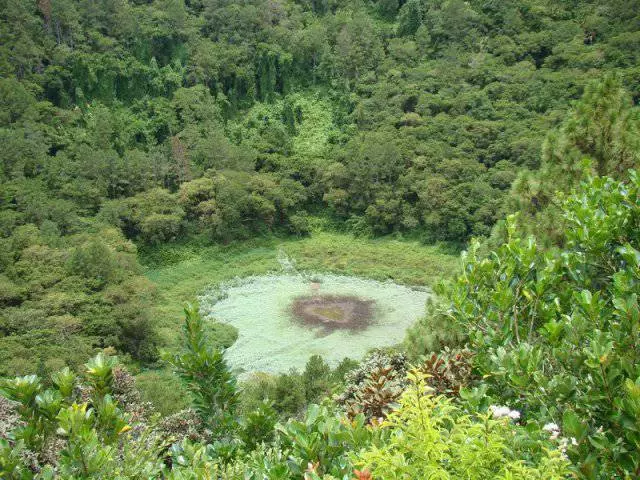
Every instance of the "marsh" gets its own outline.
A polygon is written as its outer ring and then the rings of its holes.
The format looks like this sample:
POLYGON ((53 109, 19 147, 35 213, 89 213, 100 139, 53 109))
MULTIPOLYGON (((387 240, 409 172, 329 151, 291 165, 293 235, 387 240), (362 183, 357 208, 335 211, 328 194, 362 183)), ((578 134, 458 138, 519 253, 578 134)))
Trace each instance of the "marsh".
POLYGON ((352 276, 328 274, 317 275, 312 283, 307 276, 296 274, 273 274, 245 278, 212 288, 199 297, 202 314, 212 321, 227 323, 238 329, 238 340, 225 352, 225 359, 240 373, 257 372, 281 373, 293 368, 302 369, 312 354, 321 354, 330 365, 335 365, 346 357, 360 360, 371 348, 391 346, 403 341, 406 329, 424 314, 426 302, 430 295, 427 289, 400 285, 389 281, 383 282, 352 276))

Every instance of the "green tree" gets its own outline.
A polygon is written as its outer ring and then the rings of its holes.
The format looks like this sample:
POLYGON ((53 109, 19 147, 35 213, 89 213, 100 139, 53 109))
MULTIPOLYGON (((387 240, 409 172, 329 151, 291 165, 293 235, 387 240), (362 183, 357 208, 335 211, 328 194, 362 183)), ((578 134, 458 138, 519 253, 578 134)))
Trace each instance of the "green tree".
POLYGON ((184 309, 185 315, 185 322, 183 326, 183 344, 182 351, 173 355, 165 353, 165 359, 171 367, 183 380, 192 396, 194 407, 204 422, 213 429, 216 434, 221 436, 229 433, 234 427, 238 396, 235 378, 231 372, 224 359, 222 351, 212 349, 208 343, 203 321, 198 311, 197 307, 187 304, 184 309))
POLYGON ((542 164, 539 172, 523 174, 515 183, 510 208, 524 213, 523 224, 532 228, 541 229, 550 236, 551 241, 558 241, 562 233, 562 224, 557 223, 560 216, 557 192, 568 193, 589 175, 610 175, 624 180, 629 169, 640 165, 640 147, 638 132, 640 128, 640 117, 629 96, 615 76, 609 75, 604 80, 591 83, 559 130, 548 135, 543 150, 542 164))
POLYGON ((640 181, 635 171, 630 171, 628 184, 602 177, 592 179, 563 201, 560 212, 566 225, 562 249, 545 250, 531 237, 524 239, 512 219, 509 224, 509 240, 488 256, 481 255, 477 241, 463 257, 463 274, 439 292, 445 300, 441 313, 461 332, 466 332, 474 355, 474 367, 487 379, 488 393, 515 408, 522 408, 528 420, 540 423, 555 423, 567 439, 573 438, 567 452, 581 478, 592 479, 633 476, 640 466, 640 460, 636 454, 640 441, 635 424, 640 413, 639 364, 638 351, 635 347, 638 315, 639 259, 638 230, 640 181))
POLYGON ((375 26, 369 17, 363 11, 355 11, 347 20, 338 33, 335 46, 336 64, 341 75, 347 80, 356 79, 374 69, 384 54, 380 40, 376 33, 375 26))
POLYGON ((331 369, 321 356, 317 355, 313 355, 309 358, 302 376, 304 386, 306 402, 310 403, 317 402, 324 397, 330 392, 331 384, 331 369))
POLYGON ((399 11, 397 32, 399 36, 404 36, 415 35, 422 23, 423 19, 422 3, 418 0, 410 0, 403 4, 399 11))

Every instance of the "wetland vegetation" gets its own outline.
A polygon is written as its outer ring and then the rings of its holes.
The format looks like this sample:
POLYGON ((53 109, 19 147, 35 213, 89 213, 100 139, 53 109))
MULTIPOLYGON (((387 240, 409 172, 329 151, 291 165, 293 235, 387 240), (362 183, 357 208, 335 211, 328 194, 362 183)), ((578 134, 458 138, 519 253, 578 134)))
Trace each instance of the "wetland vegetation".
MULTIPOLYGON (((442 279, 451 276, 459 264, 459 259, 450 246, 425 245, 418 241, 387 238, 376 239, 358 238, 352 235, 334 232, 318 232, 304 238, 265 238, 238 242, 233 245, 201 245, 194 243, 161 246, 142 250, 142 261, 146 268, 145 274, 157 287, 157 296, 152 307, 153 316, 157 319, 162 338, 169 344, 174 343, 179 336, 181 306, 184 301, 197 302, 198 298, 206 289, 234 279, 284 271, 280 256, 295 260, 295 267, 303 272, 332 273, 356 276, 384 282, 388 280, 403 285, 433 287, 442 279)), ((234 333, 217 325, 221 345, 230 346, 234 333)))
POLYGON ((313 279, 319 282, 319 291, 314 294, 309 277, 297 274, 272 274, 252 277, 218 287, 201 295, 199 302, 202 316, 232 325, 239 333, 236 342, 224 353, 231 366, 247 371, 263 371, 273 373, 284 373, 293 368, 303 370, 311 355, 320 355, 330 367, 335 367, 347 357, 358 361, 370 350, 376 347, 390 347, 403 342, 406 329, 425 314, 425 304, 430 295, 423 289, 415 289, 388 281, 382 282, 358 277, 330 274, 315 274, 313 279))

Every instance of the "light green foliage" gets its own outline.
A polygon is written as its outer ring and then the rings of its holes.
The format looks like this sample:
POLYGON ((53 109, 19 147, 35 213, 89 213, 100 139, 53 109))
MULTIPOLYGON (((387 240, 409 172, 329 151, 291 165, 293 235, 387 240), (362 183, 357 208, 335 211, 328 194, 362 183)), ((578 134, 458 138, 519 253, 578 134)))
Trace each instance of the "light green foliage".
POLYGON ((509 224, 510 239, 487 258, 479 255, 476 243, 465 256, 463 274, 441 292, 446 299, 446 315, 468 334, 476 369, 485 376, 490 394, 523 411, 527 418, 543 423, 554 422, 562 426, 562 435, 576 439, 568 453, 582 477, 592 479, 631 475, 639 469, 637 422, 639 417, 637 380, 640 376, 637 344, 638 322, 638 236, 640 204, 640 181, 635 171, 630 171, 628 184, 598 177, 584 184, 563 202, 562 213, 567 226, 563 250, 542 250, 533 238, 521 239, 514 223, 509 224))
POLYGON ((410 384, 400 401, 399 409, 390 414, 381 427, 383 441, 351 456, 356 464, 369 470, 374 478, 392 479, 419 478, 433 478, 502 479, 507 480, 540 478, 560 480, 568 476, 568 463, 548 441, 537 446, 535 451, 530 450, 529 435, 523 427, 515 426, 508 417, 494 419, 488 414, 473 417, 465 413, 449 400, 429 393, 429 388, 424 377, 414 372, 409 375, 410 384))
POLYGON ((292 167, 298 169, 305 168, 305 166, 296 164, 313 162, 318 159, 324 159, 329 145, 329 140, 339 134, 334 123, 333 114, 333 105, 319 94, 313 95, 296 93, 289 95, 284 99, 268 103, 256 103, 242 118, 242 124, 231 124, 229 130, 236 135, 242 135, 243 139, 259 151, 265 151, 265 146, 261 145, 263 133, 272 125, 282 125, 291 142, 291 154, 295 158, 280 166, 286 169, 292 161, 292 167))
POLYGON ((163 416, 169 416, 187 408, 190 404, 188 392, 180 380, 168 369, 156 369, 152 370, 144 371, 135 376, 136 387, 140 391, 141 399, 146 402, 153 404, 155 410, 163 416))
POLYGON ((103 478, 113 476, 120 478, 137 478, 157 475, 162 468, 159 458, 160 446, 156 437, 145 431, 139 431, 137 435, 132 435, 131 416, 122 410, 113 396, 115 358, 99 354, 85 365, 85 383, 67 368, 51 376, 53 388, 45 388, 37 376, 20 377, 2 380, 0 391, 7 399, 17 402, 17 408, 22 424, 9 433, 10 444, 4 438, 0 444, 0 465, 3 478, 37 479, 62 478, 103 478), (81 394, 80 386, 85 389, 84 399, 81 394), (42 471, 34 475, 34 467, 42 471))

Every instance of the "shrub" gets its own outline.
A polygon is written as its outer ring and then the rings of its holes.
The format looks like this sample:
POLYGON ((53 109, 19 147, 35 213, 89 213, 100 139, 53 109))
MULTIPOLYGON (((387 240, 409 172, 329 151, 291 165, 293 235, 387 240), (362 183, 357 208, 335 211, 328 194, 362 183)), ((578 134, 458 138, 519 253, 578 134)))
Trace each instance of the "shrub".
POLYGON ((429 386, 433 388, 437 394, 455 396, 459 396, 461 389, 469 386, 475 378, 473 371, 472 360, 473 355, 471 351, 465 349, 457 351, 453 351, 446 349, 438 354, 432 354, 425 359, 423 363, 419 366, 419 370, 426 375, 429 386))
POLYGON ((179 215, 163 214, 154 213, 144 218, 140 224, 140 238, 144 243, 151 244, 159 244, 174 240, 178 235, 182 226, 182 219, 179 215))
POLYGON ((343 415, 335 413, 327 406, 310 405, 303 421, 291 420, 279 429, 283 443, 283 447, 289 450, 289 455, 287 463, 291 473, 290 478, 301 478, 306 472, 321 475, 328 474, 340 479, 352 472, 353 467, 348 455, 350 451, 358 449, 369 443, 374 432, 367 427, 364 416, 360 415, 356 417, 350 422, 345 419, 343 415))
POLYGON ((406 385, 406 373, 407 365, 405 356, 399 353, 389 354, 379 351, 375 351, 370 355, 357 367, 345 375, 346 385, 344 390, 336 399, 337 403, 344 407, 349 417, 353 418, 362 413, 368 421, 377 421, 383 419, 396 406, 396 402, 406 385))
POLYGON ((469 332, 470 345, 475 354, 473 364, 486 381, 490 394, 522 410, 525 416, 536 421, 561 425, 565 437, 574 438, 567 452, 582 477, 592 479, 636 476, 640 470, 640 438, 637 420, 640 416, 640 352, 637 347, 640 281, 640 178, 632 171, 628 185, 606 178, 593 178, 563 202, 562 214, 567 226, 563 250, 542 251, 533 238, 521 239, 512 218, 509 227, 510 239, 487 258, 480 257, 476 243, 463 258, 464 272, 444 290, 448 303, 446 313, 461 330, 469 332))
POLYGON ((54 470, 62 478, 149 478, 158 474, 161 470, 159 437, 138 424, 130 423, 137 415, 137 408, 129 408, 133 413, 125 413, 117 398, 126 399, 129 391, 127 376, 116 370, 116 359, 100 354, 85 364, 84 382, 67 368, 51 376, 50 381, 51 388, 46 388, 37 376, 33 375, 1 381, 0 393, 11 401, 15 402, 20 421, 8 435, 9 441, 0 441, 0 473, 7 478, 34 479, 34 471, 42 470, 43 475, 37 478, 54 478, 54 470))
POLYGON ((185 315, 185 322, 183 328, 183 348, 181 352, 173 355, 165 354, 165 359, 179 376, 183 379, 192 397, 194 407, 204 422, 217 433, 223 434, 233 425, 235 412, 238 401, 238 393, 236 387, 236 379, 232 374, 223 357, 223 352, 209 347, 207 337, 204 330, 204 324, 197 307, 187 304, 184 309, 185 315))
POLYGON ((381 427, 383 441, 374 443, 360 453, 352 454, 351 458, 358 467, 370 471, 372 478, 388 479, 405 478, 463 478, 471 480, 498 479, 521 479, 542 478, 550 480, 567 478, 568 463, 559 450, 553 449, 551 443, 540 438, 538 447, 531 450, 531 435, 524 428, 514 425, 509 417, 494 418, 489 414, 473 417, 466 414, 444 396, 432 396, 424 375, 413 371, 409 375, 410 385, 400 399, 400 408, 390 414, 381 427))
POLYGON ((305 370, 302 375, 306 400, 308 403, 317 402, 326 396, 330 392, 331 384, 331 369, 320 355, 312 355, 309 359, 306 365, 305 370))

